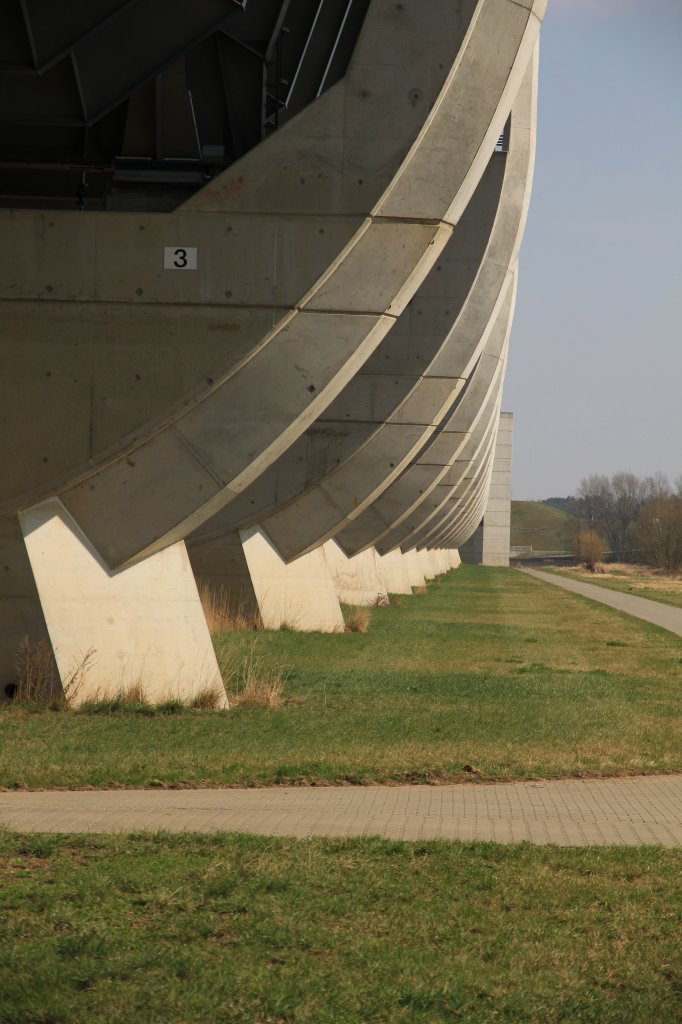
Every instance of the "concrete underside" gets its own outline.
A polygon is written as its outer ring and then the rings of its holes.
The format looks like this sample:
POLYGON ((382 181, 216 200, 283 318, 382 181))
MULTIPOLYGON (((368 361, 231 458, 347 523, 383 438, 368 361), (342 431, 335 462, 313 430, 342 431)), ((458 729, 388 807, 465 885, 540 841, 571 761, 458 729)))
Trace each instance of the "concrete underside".
POLYGON ((273 628, 333 631, 344 628, 339 602, 372 605, 389 593, 406 594, 453 566, 455 550, 474 532, 488 502, 509 331, 514 307, 517 257, 528 206, 535 148, 537 40, 547 0, 371 0, 346 76, 170 213, 24 209, 0 211, 5 244, 0 251, 0 312, 3 365, 0 394, 7 434, 0 486, 0 546, 6 568, 0 584, 0 681, 12 687, 19 649, 37 649, 62 687, 85 664, 88 677, 78 694, 142 682, 150 695, 190 690, 216 681, 217 668, 184 547, 187 538, 196 579, 236 610, 273 628), (195 269, 181 274, 165 266, 164 250, 191 242, 198 252, 195 269))

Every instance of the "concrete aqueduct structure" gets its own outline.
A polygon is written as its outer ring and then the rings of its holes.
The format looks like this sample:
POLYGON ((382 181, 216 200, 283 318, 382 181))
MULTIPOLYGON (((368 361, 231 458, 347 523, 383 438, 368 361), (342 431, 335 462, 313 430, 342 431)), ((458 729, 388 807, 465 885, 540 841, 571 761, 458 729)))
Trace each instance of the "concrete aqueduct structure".
POLYGON ((57 685, 90 691, 143 678, 150 693, 193 688, 215 680, 218 673, 194 577, 258 606, 266 624, 333 629, 341 627, 339 599, 372 602, 383 589, 406 591, 458 563, 457 549, 474 535, 489 502, 520 243, 528 206, 534 160, 538 37, 546 0, 156 0, 98 0, 82 5, 15 0, 0 11, 0 120, 0 219, 3 469, 0 479, 0 697, 12 697, 18 672, 42 651, 57 685))

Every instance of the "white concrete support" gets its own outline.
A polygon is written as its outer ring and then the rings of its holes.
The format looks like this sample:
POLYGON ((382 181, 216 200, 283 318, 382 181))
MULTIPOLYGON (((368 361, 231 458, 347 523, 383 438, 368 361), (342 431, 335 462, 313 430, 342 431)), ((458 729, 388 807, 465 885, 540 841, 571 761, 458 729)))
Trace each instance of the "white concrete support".
POLYGON ((322 547, 286 564, 262 528, 255 527, 241 532, 243 548, 264 627, 268 629, 290 628, 301 631, 340 632, 344 630, 344 622, 333 579, 322 547))
POLYGON ((418 552, 414 548, 404 553, 404 556, 407 568, 409 580, 412 587, 420 588, 425 586, 426 582, 418 552))
POLYGON ((444 573, 449 572, 451 568, 449 556, 447 550, 443 548, 438 550, 438 556, 444 573))
POLYGON ((483 519, 472 537, 462 548, 461 552, 463 561, 492 566, 509 566, 511 499, 513 413, 503 412, 500 417, 492 471, 492 477, 487 505, 483 519))
POLYGON ((50 499, 20 514, 19 520, 58 675, 67 697, 74 703, 100 695, 113 695, 117 690, 139 685, 148 699, 157 701, 172 697, 189 698, 206 687, 215 687, 224 695, 220 673, 185 547, 182 541, 123 570, 110 571, 58 499, 50 499))
POLYGON ((438 556, 438 552, 436 548, 429 548, 429 557, 431 561, 434 568, 434 574, 436 579, 443 574, 443 569, 442 565, 438 556))
POLYGON ((427 549, 422 549, 417 552, 419 557, 424 575, 427 582, 433 580, 436 575, 435 568, 430 553, 427 549))
POLYGON ((412 594, 412 588, 405 558, 398 548, 383 556, 378 556, 386 586, 389 594, 412 594))
POLYGON ((339 601, 343 604, 359 606, 374 606, 388 603, 388 593, 378 555, 372 547, 349 559, 336 542, 332 540, 324 544, 324 554, 334 582, 339 601))
POLYGON ((461 564, 461 557, 459 553, 458 549, 448 549, 448 554, 450 561, 450 565, 451 569, 457 569, 461 564))

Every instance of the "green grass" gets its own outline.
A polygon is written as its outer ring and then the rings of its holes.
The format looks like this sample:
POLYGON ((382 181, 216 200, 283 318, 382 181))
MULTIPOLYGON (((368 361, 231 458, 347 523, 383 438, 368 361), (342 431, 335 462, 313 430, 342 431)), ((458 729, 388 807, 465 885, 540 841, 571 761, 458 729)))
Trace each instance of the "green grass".
POLYGON ((606 571, 614 574, 605 577, 599 573, 591 573, 580 568, 555 570, 543 566, 543 571, 556 571, 558 575, 565 576, 583 582, 591 583, 604 588, 656 601, 682 609, 682 585, 678 579, 674 581, 643 567, 637 571, 612 570, 607 563, 605 567, 606 571))
POLYGON ((531 501, 513 501, 511 508, 511 545, 531 545, 534 551, 563 552, 572 552, 572 542, 574 519, 571 515, 541 502, 531 501))
POLYGON ((255 643, 259 664, 288 667, 281 708, 240 707, 222 713, 189 711, 163 715, 141 707, 114 713, 35 712, 17 707, 0 711, 0 786, 9 787, 183 786, 290 783, 449 781, 473 778, 463 767, 472 765, 482 780, 682 771, 682 725, 680 713, 682 642, 671 634, 513 571, 465 566, 430 587, 426 596, 407 597, 401 607, 375 609, 368 634, 308 635, 285 632, 223 635, 217 646, 236 663, 249 657, 255 643))
POLYGON ((410 1024, 514 1022, 612 1024, 664 1024, 680 1020, 682 981, 680 893, 682 853, 653 848, 572 849, 435 842, 411 844, 366 839, 301 841, 238 836, 152 835, 105 837, 18 836, 0 832, 0 1024, 274 1024, 410 1024))

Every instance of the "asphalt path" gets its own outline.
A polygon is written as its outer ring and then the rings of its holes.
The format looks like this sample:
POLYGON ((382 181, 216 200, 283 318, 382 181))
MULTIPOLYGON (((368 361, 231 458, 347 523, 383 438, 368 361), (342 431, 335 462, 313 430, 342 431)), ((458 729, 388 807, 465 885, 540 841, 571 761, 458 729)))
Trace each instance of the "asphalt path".
POLYGON ((609 606, 617 610, 649 622, 678 635, 682 637, 682 609, 644 598, 628 594, 529 568, 521 568, 520 571, 534 578, 554 585, 571 592, 609 606))

